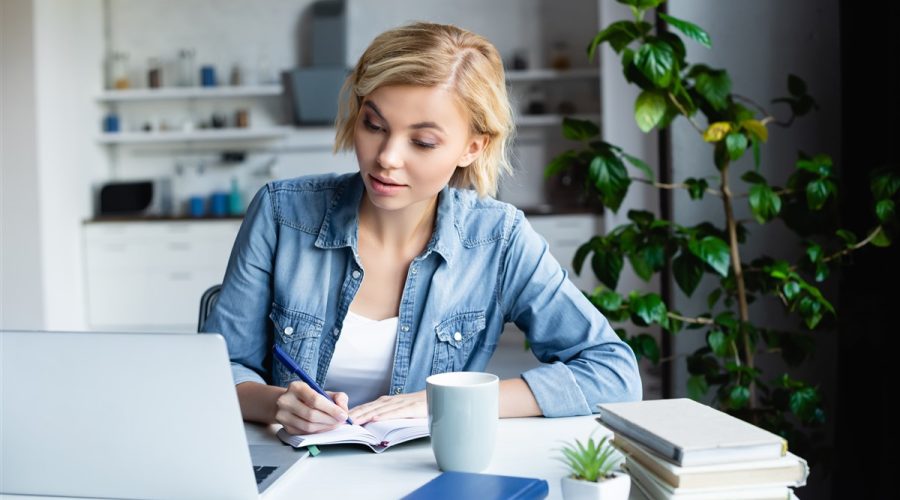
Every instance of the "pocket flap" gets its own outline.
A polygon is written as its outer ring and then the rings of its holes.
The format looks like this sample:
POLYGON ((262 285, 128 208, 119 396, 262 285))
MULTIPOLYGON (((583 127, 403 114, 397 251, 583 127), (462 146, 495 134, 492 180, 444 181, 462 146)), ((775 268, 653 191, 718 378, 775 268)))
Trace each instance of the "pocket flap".
POLYGON ((286 342, 307 338, 320 336, 324 326, 324 321, 314 316, 298 311, 289 310, 280 306, 274 303, 269 317, 274 324, 277 334, 286 342))
POLYGON ((464 343, 480 332, 484 330, 486 325, 485 314, 483 311, 477 311, 458 314, 453 316, 439 324, 435 329, 437 336, 439 340, 457 348, 461 347, 464 343))

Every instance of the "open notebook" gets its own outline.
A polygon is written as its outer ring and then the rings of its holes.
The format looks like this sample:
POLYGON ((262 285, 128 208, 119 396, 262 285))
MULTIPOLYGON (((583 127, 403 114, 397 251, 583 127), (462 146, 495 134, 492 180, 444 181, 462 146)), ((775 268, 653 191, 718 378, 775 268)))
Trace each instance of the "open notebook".
POLYGON ((429 436, 427 418, 420 419, 400 419, 371 422, 362 426, 356 425, 344 425, 333 430, 320 433, 303 435, 293 435, 281 428, 277 434, 282 441, 297 448, 315 445, 338 444, 359 444, 366 445, 376 453, 380 453, 392 446, 403 442, 429 436))

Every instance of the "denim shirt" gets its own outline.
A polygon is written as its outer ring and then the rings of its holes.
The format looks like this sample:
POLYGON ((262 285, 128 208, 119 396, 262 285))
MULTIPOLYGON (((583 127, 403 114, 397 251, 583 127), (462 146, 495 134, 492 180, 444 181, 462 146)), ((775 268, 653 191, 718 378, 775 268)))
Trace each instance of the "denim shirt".
MULTIPOLYGON (((513 322, 524 332, 541 365, 522 374, 545 416, 590 415, 599 403, 641 399, 642 389, 635 357, 629 346, 620 340, 606 320, 568 278, 543 241, 516 207, 490 198, 479 198, 474 191, 447 187, 439 193, 435 230, 424 251, 409 264, 398 312, 398 333, 390 382, 390 395, 423 390, 428 375, 451 371, 484 371, 506 323, 513 322)), ((310 176, 272 182, 261 188, 250 205, 230 257, 219 298, 204 327, 204 331, 221 333, 227 341, 235 385, 248 381, 284 386, 297 378, 271 358, 273 343, 282 347, 323 388, 347 311, 359 288, 365 273, 358 252, 358 208, 365 189, 359 173, 338 175, 310 176)))

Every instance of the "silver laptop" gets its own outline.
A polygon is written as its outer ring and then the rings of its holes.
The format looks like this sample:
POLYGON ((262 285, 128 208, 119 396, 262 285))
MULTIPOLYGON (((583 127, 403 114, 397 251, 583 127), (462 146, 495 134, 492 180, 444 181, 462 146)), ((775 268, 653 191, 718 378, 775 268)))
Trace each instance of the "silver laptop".
POLYGON ((201 335, 1 331, 0 336, 0 493, 111 498, 196 498, 239 499, 256 498, 292 465, 309 454, 280 444, 248 446, 223 337, 216 335, 201 335))

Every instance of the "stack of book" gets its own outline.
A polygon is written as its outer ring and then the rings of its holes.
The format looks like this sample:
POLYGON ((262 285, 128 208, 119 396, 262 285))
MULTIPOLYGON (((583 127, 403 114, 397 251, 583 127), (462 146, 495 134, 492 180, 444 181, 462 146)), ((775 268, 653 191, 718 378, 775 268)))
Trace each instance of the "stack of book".
POLYGON ((601 404, 599 422, 614 432, 614 444, 626 457, 625 467, 631 476, 633 484, 649 499, 664 500, 784 500, 796 498, 792 488, 805 485, 810 470, 805 460, 787 451, 787 442, 779 436, 717 410, 689 399, 671 399, 623 403, 601 404))

